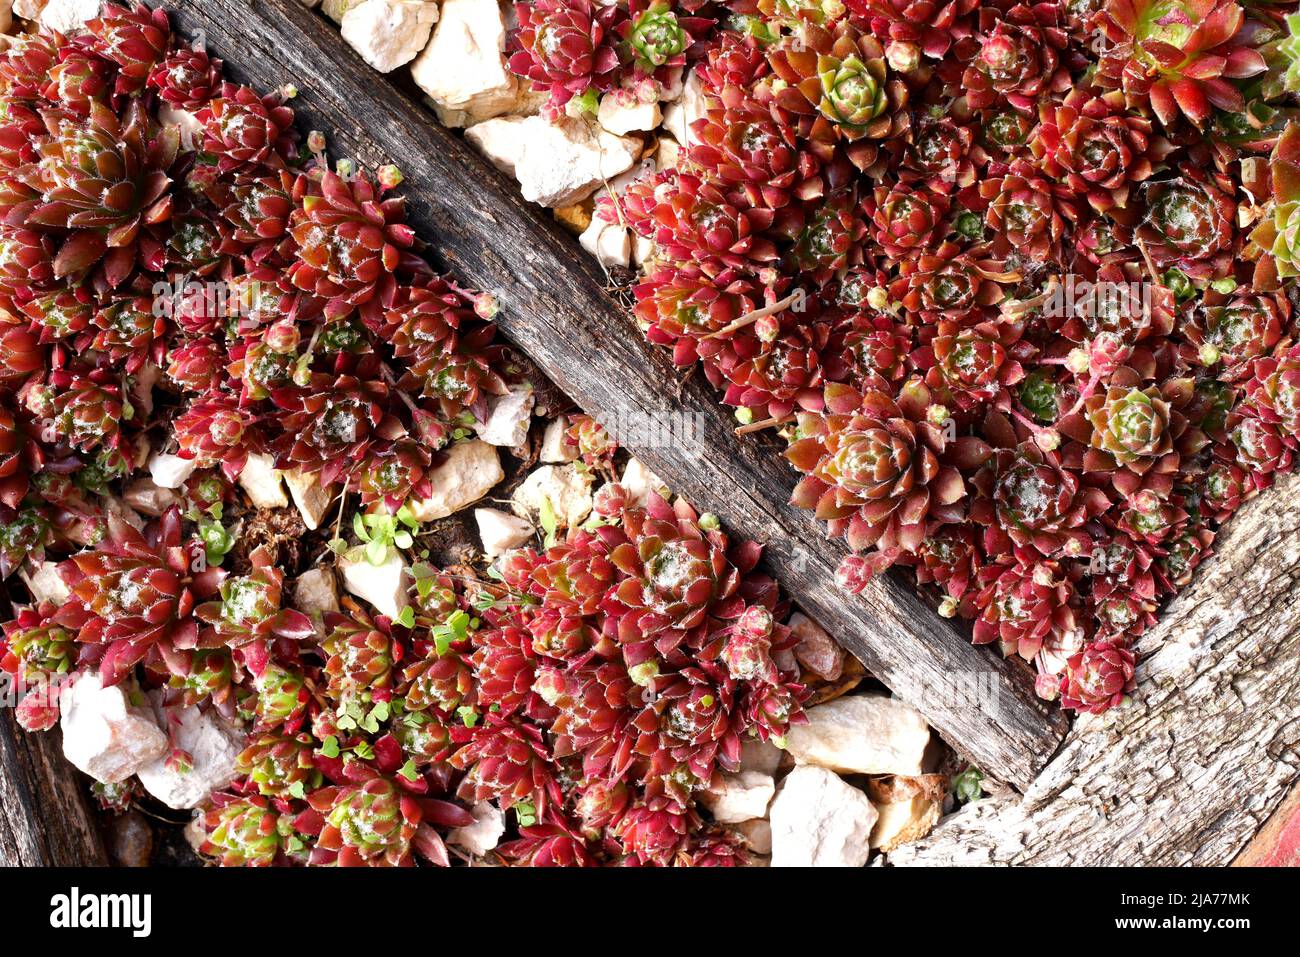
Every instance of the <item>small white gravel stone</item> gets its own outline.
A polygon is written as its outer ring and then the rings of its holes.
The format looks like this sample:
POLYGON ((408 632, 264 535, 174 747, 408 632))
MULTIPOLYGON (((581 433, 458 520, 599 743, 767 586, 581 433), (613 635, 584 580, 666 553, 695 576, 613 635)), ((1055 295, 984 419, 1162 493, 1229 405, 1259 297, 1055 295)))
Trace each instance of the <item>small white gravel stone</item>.
POLYGON ((483 547, 484 553, 488 558, 494 558, 529 541, 535 535, 535 529, 528 521, 518 516, 495 509, 480 508, 473 510, 483 547))
POLYGON ((181 488, 196 469, 196 460, 182 458, 176 455, 163 453, 157 453, 149 457, 147 466, 154 483, 162 488, 173 489, 181 488))
POLYGON ((552 124, 539 116, 495 118, 475 125, 466 130, 466 138, 497 166, 515 177, 526 200, 551 208, 572 205, 588 197, 604 182, 631 168, 640 155, 641 143, 637 138, 615 136, 586 120, 564 117, 552 124))
POLYGON ((521 445, 527 438, 535 396, 534 390, 530 387, 521 387, 510 390, 506 395, 493 397, 489 402, 486 421, 475 427, 481 440, 497 447, 515 448, 521 445))
POLYGON ((659 125, 662 118, 658 102, 641 102, 634 99, 630 99, 616 91, 602 97, 598 109, 597 120, 606 131, 619 136, 634 132, 652 131, 659 125))
POLYGON ((428 44, 434 23, 438 18, 438 4, 424 0, 365 0, 360 4, 350 7, 341 19, 341 35, 375 69, 382 73, 387 73, 411 61, 428 44))
POLYGON ((429 497, 411 503, 411 512, 419 522, 426 522, 448 516, 476 502, 504 478, 497 447, 481 440, 475 439, 455 443, 446 450, 447 458, 430 473, 431 493, 429 497))
POLYGON ((87 21, 98 16, 101 0, 50 0, 41 10, 39 19, 42 26, 48 29, 65 33, 70 33, 84 26, 87 21))
POLYGON ((101 783, 118 783, 125 780, 167 751, 167 736, 159 729, 147 707, 130 705, 128 687, 121 684, 104 689, 97 673, 86 673, 77 677, 63 693, 60 699, 62 736, 64 754, 73 765, 101 783))
POLYGON ((19 575, 31 593, 34 601, 39 604, 47 601, 60 606, 70 597, 70 590, 58 572, 58 563, 50 561, 43 561, 33 566, 29 564, 20 569, 19 575))
POLYGON ((639 507, 644 507, 652 490, 667 498, 668 492, 667 485, 638 459, 634 457, 628 461, 619 484, 628 492, 630 504, 639 507))
POLYGON ((700 793, 700 801, 711 813, 715 821, 722 823, 735 823, 765 816, 775 790, 775 783, 772 775, 756 771, 741 771, 733 773, 720 773, 708 789, 700 793))
POLYGON ((272 508, 287 507, 289 503, 281 481, 281 474, 274 468, 274 460, 270 455, 263 453, 253 453, 248 456, 244 469, 240 473, 238 481, 256 508, 272 508))
POLYGON ((898 700, 877 693, 842 697, 807 710, 807 723, 791 727, 785 737, 788 750, 800 765, 815 765, 847 773, 872 774, 920 775, 923 771, 924 753, 930 740, 930 728, 916 710, 898 700))
POLYGON ((742 745, 741 758, 741 770, 761 772, 773 776, 781 764, 786 753, 772 743, 751 738, 745 740, 742 745))
POLYGON ((631 232, 624 226, 607 222, 597 216, 593 216, 590 225, 579 235, 579 243, 588 252, 595 257, 601 265, 608 268, 616 266, 625 267, 629 265, 631 253, 631 232))
POLYGON ((123 492, 123 501, 141 514, 157 517, 162 515, 169 508, 180 503, 181 499, 172 489, 159 487, 151 478, 142 477, 130 483, 123 492))
POLYGON ((451 830, 448 834, 447 842, 463 848, 474 856, 482 856, 496 847, 506 828, 505 815, 495 804, 488 802, 479 802, 469 809, 475 820, 473 824, 451 830))
POLYGON ((690 127, 707 110, 707 100, 702 84, 694 69, 684 79, 681 96, 663 109, 663 127, 682 147, 689 147, 698 142, 690 127))
POLYGON ((877 811, 864 793, 841 780, 837 775, 822 767, 797 767, 784 778, 772 803, 770 815, 773 867, 862 867, 870 855, 869 837, 877 818, 877 811))
POLYGON ((734 827, 743 837, 750 850, 757 854, 764 855, 772 854, 772 831, 770 823, 767 819, 755 819, 737 823, 734 827))
POLYGON ((340 610, 337 583, 333 570, 325 567, 309 569, 296 579, 293 589, 293 607, 302 612, 309 615, 323 614, 327 612, 336 612, 340 610))
POLYGON ((512 507, 517 514, 532 521, 540 517, 543 501, 549 501, 559 527, 574 527, 581 524, 592 511, 592 478, 571 464, 566 466, 546 465, 533 470, 512 496, 512 507))
POLYGON ((314 530, 320 527, 334 500, 334 496, 329 490, 322 488, 315 473, 305 473, 297 468, 283 473, 285 484, 308 529, 314 530))
POLYGON ((552 420, 546 426, 539 455, 540 462, 547 464, 564 464, 577 460, 579 453, 575 444, 567 442, 566 435, 569 424, 568 418, 563 416, 552 420))
POLYGON ((443 122, 453 120, 464 126, 509 112, 519 106, 521 85, 506 67, 505 47, 507 31, 501 8, 495 0, 443 0, 437 25, 429 42, 410 67, 414 81, 431 98, 443 122))
POLYGON ((171 733, 170 745, 185 752, 191 761, 188 767, 169 766, 168 753, 139 769, 138 777, 147 791, 170 807, 177 809, 196 807, 208 798, 210 793, 230 783, 235 778, 235 761, 243 746, 244 735, 227 725, 212 711, 203 712, 196 707, 162 708, 158 720, 171 733))
POLYGON ((345 555, 340 558, 338 566, 344 587, 355 596, 367 602, 379 613, 395 620, 409 603, 408 591, 409 583, 406 565, 400 552, 396 549, 391 549, 381 565, 372 565, 362 553, 354 557, 345 555))

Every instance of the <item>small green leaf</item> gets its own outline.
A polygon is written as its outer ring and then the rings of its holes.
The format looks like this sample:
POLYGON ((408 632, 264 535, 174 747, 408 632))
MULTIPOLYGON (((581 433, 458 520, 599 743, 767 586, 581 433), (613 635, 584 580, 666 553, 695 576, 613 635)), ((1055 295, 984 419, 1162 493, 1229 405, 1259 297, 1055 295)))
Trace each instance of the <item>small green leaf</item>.
POLYGON ((328 545, 329 549, 336 554, 342 554, 347 548, 347 541, 341 538, 333 538, 329 540, 328 545))
POLYGON ((413 607, 408 605, 407 607, 403 608, 396 619, 397 623, 407 628, 413 628, 415 624, 415 613, 413 607))
POLYGON ((413 543, 413 539, 409 532, 402 530, 395 533, 393 541, 396 546, 401 549, 409 549, 413 543))
POLYGON ((368 541, 369 539, 363 517, 361 513, 354 513, 352 526, 355 534, 364 541, 368 541))
POLYGON ((319 753, 328 758, 337 758, 340 753, 339 744, 336 737, 331 735, 325 739, 319 753))
POLYGON ((370 712, 370 716, 375 718, 380 721, 386 721, 390 716, 390 706, 388 701, 380 701, 375 703, 370 712))
POLYGON ((372 746, 364 740, 357 743, 352 749, 353 754, 357 757, 363 760, 371 760, 374 756, 374 752, 372 746))
POLYGON ((365 552, 367 560, 373 565, 379 566, 383 564, 387 556, 387 545, 381 541, 376 540, 368 543, 365 552))
POLYGON ((288 793, 293 797, 302 800, 306 798, 305 789, 302 781, 295 781, 289 786, 288 793))
POLYGON ((457 714, 460 718, 466 728, 472 728, 478 723, 479 715, 472 706, 464 705, 456 709, 457 714))
POLYGON ((409 781, 413 782, 418 779, 418 773, 413 759, 408 758, 407 762, 398 770, 397 774, 409 781))
POLYGON ((549 497, 543 497, 539 511, 539 521, 545 533, 544 545, 548 548, 553 547, 556 541, 557 519, 554 509, 549 497))

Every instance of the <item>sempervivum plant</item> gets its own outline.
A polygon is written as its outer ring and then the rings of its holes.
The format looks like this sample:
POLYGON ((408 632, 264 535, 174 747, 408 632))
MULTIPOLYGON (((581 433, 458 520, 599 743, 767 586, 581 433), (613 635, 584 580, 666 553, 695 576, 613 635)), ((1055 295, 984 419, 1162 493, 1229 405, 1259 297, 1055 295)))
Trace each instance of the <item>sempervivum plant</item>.
MULTIPOLYGON (((837 576, 851 590, 893 563, 914 567, 920 584, 942 588, 940 611, 977 620, 976 638, 1035 661, 1038 691, 1072 709, 1112 707, 1127 694, 1130 645, 1208 552, 1219 523, 1296 460, 1294 277, 1300 273, 1300 127, 1293 114, 1295 44, 1284 10, 1232 0, 1129 0, 1040 4, 850 0, 834 3, 744 5, 693 67, 703 101, 682 155, 599 201, 599 214, 649 243, 634 296, 648 340, 671 348, 677 365, 699 363, 744 430, 777 429, 801 478, 793 497, 853 549, 837 576)), ((587 715, 616 682, 547 692, 587 715)), ((778 694, 751 697, 754 719, 783 710, 778 694)), ((729 652, 738 663, 757 647, 738 644, 729 652)))

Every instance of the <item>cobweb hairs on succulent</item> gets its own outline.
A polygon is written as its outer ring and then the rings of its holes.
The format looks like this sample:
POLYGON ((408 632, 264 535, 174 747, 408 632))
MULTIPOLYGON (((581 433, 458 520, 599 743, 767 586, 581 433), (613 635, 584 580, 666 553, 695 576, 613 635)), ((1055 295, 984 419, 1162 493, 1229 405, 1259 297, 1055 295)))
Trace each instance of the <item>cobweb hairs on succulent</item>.
POLYGON ((1296 4, 1200 0, 1087 0, 1083 3, 874 0, 658 4, 623 11, 575 0, 522 3, 512 68, 549 92, 553 111, 587 109, 583 96, 652 83, 654 63, 688 65, 703 104, 676 159, 598 202, 596 216, 630 227, 649 248, 636 289, 636 314, 649 340, 669 348, 680 367, 700 366, 745 427, 776 429, 802 478, 793 497, 852 548, 838 576, 853 591, 893 564, 912 568, 920 585, 940 592, 940 612, 974 620, 974 639, 1035 663, 1038 693, 1073 709, 1097 711, 1122 703, 1133 688, 1134 642, 1209 553, 1218 524, 1292 465, 1300 424, 1300 347, 1295 344, 1300 203, 1296 4), (651 54, 618 39, 654 27, 651 54), (536 38, 564 36, 558 49, 536 38))
MULTIPOLYGON (((311 618, 284 603, 285 576, 268 547, 246 548, 246 571, 220 567, 235 534, 222 520, 243 511, 232 484, 255 454, 314 480, 373 514, 388 514, 427 492, 444 448, 483 416, 485 402, 520 377, 520 365, 494 337, 494 302, 433 273, 404 214, 394 167, 372 177, 343 163, 328 167, 320 133, 299 141, 286 91, 267 96, 225 79, 221 63, 177 43, 164 12, 110 5, 80 33, 24 35, 0 55, 0 372, 0 570, 7 579, 27 558, 57 557, 69 598, 21 608, 3 627, 0 664, 32 688, 17 712, 27 729, 47 729, 59 720, 59 689, 88 676, 176 705, 209 708, 250 732, 234 783, 212 797, 199 820, 202 853, 223 864, 448 865, 447 830, 474 823, 467 804, 489 800, 514 813, 512 837, 497 853, 513 863, 727 865, 747 860, 739 835, 701 820, 694 799, 720 768, 735 769, 745 740, 779 738, 799 714, 804 692, 773 660, 793 644, 776 584, 758 571, 759 545, 729 541, 714 518, 654 496, 640 508, 613 482, 598 490, 595 519, 560 542, 506 554, 491 575, 414 565, 411 607, 393 620, 346 598, 340 611, 311 618), (146 523, 116 497, 151 453, 168 448, 194 468, 173 505, 146 523)), ((607 470, 614 443, 589 417, 575 417, 571 438, 588 467, 607 470)), ((120 807, 134 798, 130 784, 97 789, 104 803, 120 807)))

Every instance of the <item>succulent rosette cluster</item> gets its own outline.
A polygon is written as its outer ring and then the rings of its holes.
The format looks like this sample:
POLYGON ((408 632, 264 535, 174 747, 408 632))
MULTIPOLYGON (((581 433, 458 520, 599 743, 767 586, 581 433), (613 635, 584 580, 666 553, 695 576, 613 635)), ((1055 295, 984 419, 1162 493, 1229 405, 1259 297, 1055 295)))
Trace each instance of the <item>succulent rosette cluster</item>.
MULTIPOLYGON (((322 135, 298 136, 287 90, 268 96, 226 80, 220 63, 177 43, 164 14, 110 5, 80 33, 22 36, 0 56, 0 573, 19 597, 36 566, 48 559, 67 598, 21 605, 0 630, 0 666, 26 689, 16 715, 32 731, 59 723, 61 689, 89 676, 159 710, 200 708, 245 735, 233 778, 195 816, 198 852, 220 865, 448 866, 459 852, 444 837, 475 822, 472 806, 490 800, 510 816, 498 858, 512 865, 736 865, 748 861, 740 838, 696 813, 695 796, 738 763, 744 741, 778 739, 802 714, 785 605, 772 580, 757 572, 758 545, 730 542, 714 521, 656 497, 640 508, 613 482, 600 491, 595 518, 543 550, 508 552, 488 577, 468 565, 446 573, 414 558, 397 616, 346 597, 335 610, 307 612, 294 578, 313 560, 297 508, 254 508, 233 488, 249 468, 275 468, 343 513, 353 506, 356 548, 419 550, 412 513, 455 443, 486 415, 488 399, 522 383, 525 365, 495 341, 494 300, 462 289, 428 265, 405 218, 394 167, 369 175, 346 162, 327 166, 322 135)), ((675 83, 714 22, 659 1, 629 9, 558 4, 529 20, 557 99, 612 84, 675 83), (585 53, 575 36, 606 28, 585 53), (585 87, 563 77, 582 66, 585 87)), ((588 476, 611 479, 618 445, 593 417, 575 413, 565 438, 588 476)), ((745 245, 745 223, 699 222, 689 241, 717 258, 710 274, 763 258, 745 245)), ((100 799, 117 810, 143 798, 139 788, 108 786, 100 799)), ((800 389, 770 389, 772 403, 800 389)))
MULTIPOLYGON (((106 556, 129 536, 107 508, 110 484, 137 479, 151 447, 190 462, 196 470, 181 501, 187 519, 219 504, 208 486, 236 480, 251 456, 270 456, 277 468, 305 472, 333 493, 364 490, 365 505, 394 510, 425 486, 432 455, 485 409, 486 397, 506 390, 492 325, 474 313, 474 296, 441 279, 415 252, 392 167, 372 177, 350 167, 327 168, 319 134, 301 143, 285 91, 268 97, 224 80, 220 63, 175 42, 164 14, 110 4, 75 37, 46 33, 18 36, 0 59, 4 147, 0 151, 0 561, 7 577, 24 554, 68 553, 93 544, 106 556)), ((192 549, 191 530, 168 519, 169 547, 192 549)), ((176 553, 159 566, 184 579, 186 560, 176 553)))
POLYGON ((772 429, 788 442, 787 457, 802 474, 793 503, 812 510, 851 549, 838 578, 853 590, 893 564, 913 568, 922 587, 938 589, 940 612, 975 620, 974 638, 1034 662, 1040 693, 1074 709, 1098 710, 1121 702, 1132 686, 1133 644, 1210 550, 1217 525, 1295 461, 1295 277, 1300 271, 1300 156, 1293 4, 1262 6, 1227 0, 1108 0, 1095 4, 979 2, 912 4, 855 0, 846 4, 739 4, 692 69, 703 100, 678 159, 597 203, 596 214, 650 242, 634 291, 645 334, 684 367, 699 363, 745 431, 772 429))

